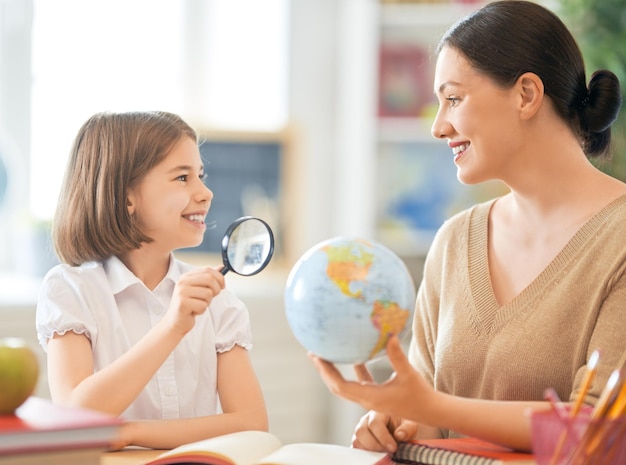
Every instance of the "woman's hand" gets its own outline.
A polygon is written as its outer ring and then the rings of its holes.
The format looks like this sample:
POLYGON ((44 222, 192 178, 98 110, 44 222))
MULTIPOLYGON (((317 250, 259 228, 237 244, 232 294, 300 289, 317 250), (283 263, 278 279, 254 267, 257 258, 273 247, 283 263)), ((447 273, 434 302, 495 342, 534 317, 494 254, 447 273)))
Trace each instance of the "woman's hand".
MULTIPOLYGON (((352 440, 352 447, 375 451, 386 451, 391 453, 395 452, 397 446, 397 442, 409 439, 415 435, 417 430, 417 423, 397 417, 391 417, 385 414, 375 411, 371 411, 364 415, 357 425, 352 440)), ((358 381, 362 383, 373 383, 374 379, 365 364, 357 364, 354 368, 358 381)))
MULTIPOLYGON (((340 397, 357 403, 366 409, 384 414, 379 421, 375 413, 369 432, 365 433, 365 427, 361 425, 361 433, 356 439, 363 442, 363 446, 368 448, 373 446, 372 436, 388 450, 388 446, 392 442, 384 439, 385 435, 380 425, 384 425, 388 432, 391 425, 395 429, 400 426, 400 418, 408 419, 414 422, 428 424, 436 426, 435 421, 437 417, 438 394, 410 364, 403 351, 397 337, 393 336, 389 341, 386 348, 387 355, 392 365, 394 372, 390 378, 381 384, 377 384, 363 372, 365 366, 359 365, 355 366, 359 381, 351 381, 345 380, 337 368, 331 363, 311 354, 310 357, 325 383, 331 392, 340 397)), ((407 433, 415 433, 412 427, 408 427, 407 433)))
POLYGON ((182 335, 184 335, 192 329, 195 323, 195 317, 200 314, 204 313, 214 297, 218 295, 225 286, 225 281, 224 276, 217 270, 209 267, 193 270, 182 275, 176 284, 168 312, 165 319, 174 329, 182 335))
POLYGON ((397 417, 393 417, 379 412, 370 411, 361 418, 356 427, 352 440, 352 447, 375 451, 383 451, 391 453, 395 452, 398 442, 411 439, 417 432, 417 423, 397 417))

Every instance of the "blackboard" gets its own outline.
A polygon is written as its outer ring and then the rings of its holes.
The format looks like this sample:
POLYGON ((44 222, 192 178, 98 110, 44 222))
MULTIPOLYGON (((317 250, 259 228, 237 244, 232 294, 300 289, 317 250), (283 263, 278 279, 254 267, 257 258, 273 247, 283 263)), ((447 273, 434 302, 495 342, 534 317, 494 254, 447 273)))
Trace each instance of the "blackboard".
MULTIPOLYGON (((231 222, 242 216, 253 214, 244 204, 246 196, 262 196, 278 205, 280 192, 281 166, 283 151, 283 144, 281 140, 243 141, 201 140, 199 146, 207 177, 206 184, 215 194, 206 221, 208 226, 203 242, 197 247, 183 250, 188 252, 220 253, 222 237, 231 222)), ((271 225, 274 229, 277 225, 271 225)))

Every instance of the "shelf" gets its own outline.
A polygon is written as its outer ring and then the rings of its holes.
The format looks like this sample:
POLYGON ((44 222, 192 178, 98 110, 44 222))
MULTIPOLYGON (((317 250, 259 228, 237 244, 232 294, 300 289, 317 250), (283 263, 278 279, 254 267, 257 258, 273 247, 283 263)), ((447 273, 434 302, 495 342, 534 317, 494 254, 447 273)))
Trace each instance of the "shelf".
POLYGON ((442 3, 419 3, 385 4, 381 5, 380 18, 380 26, 385 27, 395 28, 398 27, 412 27, 417 26, 432 27, 441 26, 448 27, 455 21, 479 7, 483 2, 478 1, 471 3, 458 3, 454 2, 442 3))
POLYGON ((431 134, 431 127, 433 122, 433 118, 417 117, 416 118, 402 117, 394 118, 390 117, 378 118, 378 142, 434 142, 435 140, 431 134))
POLYGON ((438 105, 432 89, 436 58, 434 52, 443 34, 457 21, 487 2, 483 0, 470 2, 407 3, 381 4, 378 13, 378 54, 379 58, 378 109, 375 120, 377 133, 376 162, 377 208, 375 230, 377 239, 403 257, 420 258, 426 254, 437 231, 446 218, 470 205, 495 196, 496 191, 484 186, 467 186, 459 183, 452 152, 445 141, 434 138, 431 131, 438 105))

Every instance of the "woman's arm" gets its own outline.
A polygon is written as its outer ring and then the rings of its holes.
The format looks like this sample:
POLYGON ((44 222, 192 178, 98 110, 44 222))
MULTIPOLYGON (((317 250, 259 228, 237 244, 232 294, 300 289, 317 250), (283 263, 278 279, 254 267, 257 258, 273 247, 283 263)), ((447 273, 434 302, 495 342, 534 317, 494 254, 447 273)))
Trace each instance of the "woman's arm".
POLYGON ((521 402, 491 401, 458 397, 435 391, 411 365, 402 350, 397 337, 392 337, 387 346, 387 354, 395 372, 390 379, 380 385, 369 383, 346 381, 333 365, 314 356, 312 360, 331 392, 344 398, 359 403, 364 408, 407 419, 430 426, 452 430, 460 434, 480 438, 520 450, 531 450, 530 409, 550 409, 548 402, 521 402))
POLYGON ((214 415, 187 419, 152 421, 132 421, 123 426, 122 441, 118 446, 134 445, 152 448, 168 449, 207 438, 244 430, 268 430, 268 420, 263 395, 249 358, 248 351, 239 346, 235 346, 230 351, 218 354, 218 391, 223 413, 214 415))

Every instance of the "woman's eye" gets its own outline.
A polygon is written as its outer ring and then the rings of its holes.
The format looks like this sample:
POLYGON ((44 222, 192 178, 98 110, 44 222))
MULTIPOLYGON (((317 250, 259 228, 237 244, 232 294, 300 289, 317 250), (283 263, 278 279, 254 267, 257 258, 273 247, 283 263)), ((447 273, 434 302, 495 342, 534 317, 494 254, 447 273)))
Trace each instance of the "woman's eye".
POLYGON ((453 107, 457 105, 460 100, 459 98, 455 97, 449 97, 445 99, 450 102, 450 106, 453 107))
POLYGON ((179 181, 186 182, 188 178, 188 176, 189 175, 185 174, 177 177, 176 180, 179 181))

